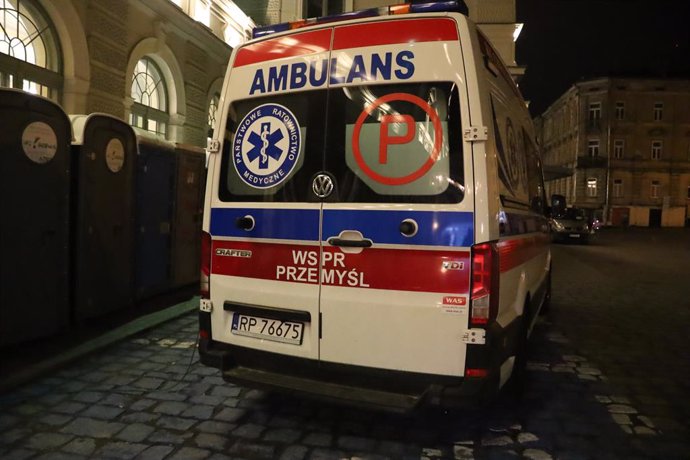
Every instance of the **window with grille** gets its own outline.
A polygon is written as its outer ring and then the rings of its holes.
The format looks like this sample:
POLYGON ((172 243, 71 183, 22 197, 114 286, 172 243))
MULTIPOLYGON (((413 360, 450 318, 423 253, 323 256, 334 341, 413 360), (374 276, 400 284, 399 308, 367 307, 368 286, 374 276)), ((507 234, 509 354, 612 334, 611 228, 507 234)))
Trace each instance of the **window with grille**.
POLYGON ((0 0, 0 86, 20 89, 47 97, 59 102, 63 82, 60 46, 53 25, 37 3, 29 0, 0 0))
POLYGON ((167 111, 167 94, 164 80, 160 70, 153 60, 147 56, 138 61, 132 77, 131 96, 134 101, 131 111, 130 124, 139 128, 164 136, 166 135, 169 118, 167 111))

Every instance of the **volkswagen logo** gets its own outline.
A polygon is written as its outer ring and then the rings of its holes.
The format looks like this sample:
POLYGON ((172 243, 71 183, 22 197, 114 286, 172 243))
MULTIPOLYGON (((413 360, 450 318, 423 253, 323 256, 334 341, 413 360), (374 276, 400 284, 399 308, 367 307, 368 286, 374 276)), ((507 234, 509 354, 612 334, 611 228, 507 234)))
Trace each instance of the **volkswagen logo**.
POLYGON ((322 199, 327 198, 332 192, 334 188, 334 184, 333 180, 329 175, 324 173, 320 173, 314 178, 312 186, 313 191, 316 196, 322 199))

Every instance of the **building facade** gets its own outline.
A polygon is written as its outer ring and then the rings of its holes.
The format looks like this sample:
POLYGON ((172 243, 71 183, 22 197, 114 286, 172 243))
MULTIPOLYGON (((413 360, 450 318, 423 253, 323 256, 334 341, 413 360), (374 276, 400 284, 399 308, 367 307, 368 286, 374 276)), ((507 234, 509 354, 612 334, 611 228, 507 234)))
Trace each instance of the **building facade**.
MULTIPOLYGON (((67 0, 0 0, 0 86, 17 88, 45 96, 59 103, 68 114, 106 113, 127 121, 142 133, 146 131, 162 140, 204 147, 214 122, 224 75, 232 49, 248 39, 255 24, 267 24, 400 3, 395 0, 67 0)), ((472 18, 492 42, 515 77, 524 73, 524 69, 516 64, 514 43, 523 25, 515 23, 515 0, 466 0, 472 18)))
POLYGON ((214 117, 225 71, 232 48, 249 37, 253 23, 231 0, 0 0, 0 86, 17 88, 43 95, 59 103, 68 114, 106 113, 128 121, 139 130, 151 132, 160 138, 179 143, 204 146, 214 117))
POLYGON ((576 83, 554 103, 535 121, 542 149, 547 194, 564 194, 568 204, 587 209, 598 218, 612 225, 661 226, 682 226, 687 224, 690 213, 690 80, 604 78, 576 83))

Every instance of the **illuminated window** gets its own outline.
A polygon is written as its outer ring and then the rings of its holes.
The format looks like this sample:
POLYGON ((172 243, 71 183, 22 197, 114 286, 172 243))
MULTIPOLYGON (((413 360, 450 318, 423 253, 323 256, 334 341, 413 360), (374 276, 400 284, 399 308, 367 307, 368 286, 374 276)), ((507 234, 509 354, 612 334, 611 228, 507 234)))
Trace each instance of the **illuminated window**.
POLYGON ((63 83, 59 46, 54 28, 40 8, 35 2, 27 0, 0 0, 0 52, 9 58, 0 59, 0 86, 20 89, 54 99, 59 101, 59 91, 63 83))
POLYGON ((623 183, 622 179, 614 179, 613 184, 613 196, 616 197, 622 197, 623 195, 623 183))
POLYGON ((587 181, 587 196, 590 197, 596 197, 597 195, 597 179, 595 178, 588 178, 587 181))
POLYGON ((659 197, 659 193, 660 183, 658 180, 655 180, 651 181, 651 187, 650 194, 651 198, 657 198, 659 197))
POLYGON ((132 79, 131 96, 134 101, 131 111, 130 122, 133 126, 162 135, 166 134, 169 117, 167 110, 167 97, 165 83, 159 69, 152 59, 145 57, 138 61, 135 67, 132 79))
POLYGON ((213 129, 216 124, 216 120, 219 103, 219 94, 215 93, 209 102, 207 126, 208 130, 208 138, 212 137, 213 133, 213 129))
POLYGON ((663 120, 663 116, 664 106, 663 102, 657 102, 654 104, 653 113, 653 120, 656 121, 661 121, 663 120))
POLYGON ((651 144, 651 159, 656 160, 657 160, 661 159, 663 151, 663 141, 659 140, 654 140, 651 144))
POLYGON ((624 120, 625 118, 625 102, 620 102, 620 101, 615 103, 615 116, 617 120, 624 120))
POLYGON ((614 156, 616 159, 620 159, 624 158, 625 141, 622 139, 615 139, 614 142, 614 156))
POLYGON ((588 156, 591 157, 598 157, 599 155, 599 146, 600 144, 598 139, 590 139, 588 142, 588 156))

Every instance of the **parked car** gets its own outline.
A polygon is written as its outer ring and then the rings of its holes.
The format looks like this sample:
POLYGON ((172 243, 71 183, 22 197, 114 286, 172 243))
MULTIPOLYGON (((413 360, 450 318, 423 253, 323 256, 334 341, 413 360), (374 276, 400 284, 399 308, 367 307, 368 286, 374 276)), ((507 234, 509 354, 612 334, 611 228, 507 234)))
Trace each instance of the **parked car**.
POLYGON ((571 240, 578 241, 585 243, 589 241, 595 230, 595 226, 589 224, 584 210, 577 208, 571 207, 565 209, 562 213, 551 217, 550 221, 552 241, 557 242, 562 242, 571 240))

